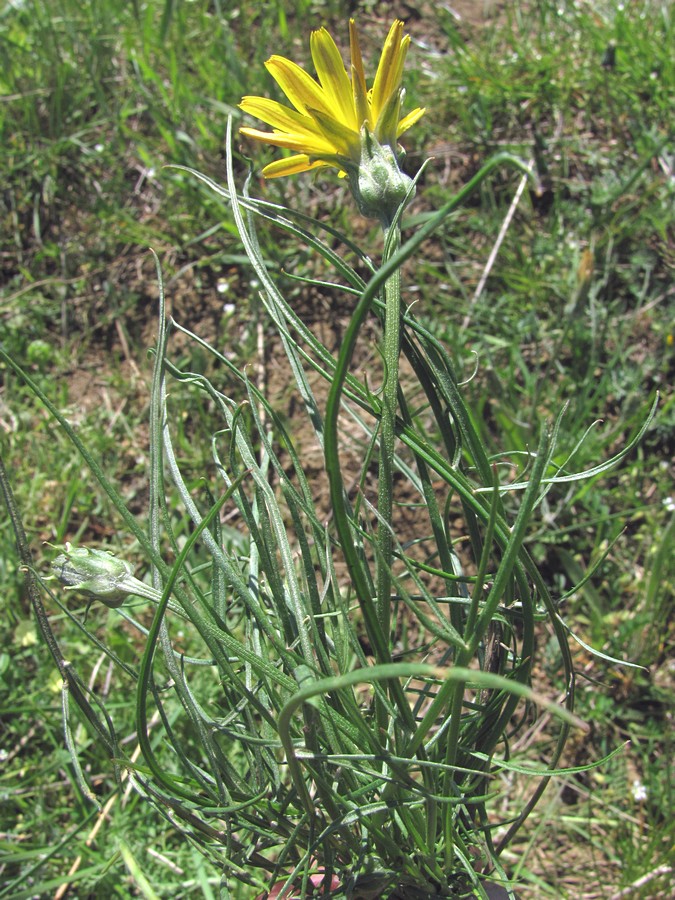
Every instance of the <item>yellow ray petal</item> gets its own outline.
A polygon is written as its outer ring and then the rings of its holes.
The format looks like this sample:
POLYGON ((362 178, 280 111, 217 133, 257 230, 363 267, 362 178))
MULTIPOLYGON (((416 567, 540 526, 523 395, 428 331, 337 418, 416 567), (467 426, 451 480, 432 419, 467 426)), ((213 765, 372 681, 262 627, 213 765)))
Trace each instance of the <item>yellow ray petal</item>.
POLYGON ((399 87, 403 64, 409 41, 409 36, 403 37, 403 24, 402 20, 396 20, 391 27, 384 45, 373 85, 371 97, 372 116, 376 121, 383 107, 394 91, 399 87))
POLYGON ((423 116, 426 111, 426 108, 417 108, 406 115, 399 121, 397 131, 397 138, 401 136, 406 131, 415 124, 423 116))
POLYGON ((319 110, 309 110, 316 123, 318 132, 326 138, 339 152, 342 156, 351 158, 358 163, 360 156, 360 131, 349 128, 333 116, 326 116, 319 110))
POLYGON ((254 96, 245 96, 238 106, 245 112, 261 120, 276 129, 288 132, 305 133, 312 135, 318 135, 317 127, 313 119, 275 101, 266 98, 254 96))
POLYGON ((265 178, 273 178, 296 174, 311 170, 328 166, 330 164, 320 160, 311 161, 309 156, 301 154, 274 161, 263 168, 262 173, 265 178))
POLYGON ((372 131, 373 123, 370 119, 367 86, 358 36, 354 19, 350 19, 349 25, 351 61, 352 67, 352 91, 357 120, 357 128, 366 122, 372 131))
POLYGON ((339 153, 339 149, 336 148, 327 141, 319 137, 307 135, 282 132, 265 132, 242 126, 240 133, 255 140, 272 145, 282 147, 315 156, 333 156, 339 153))
POLYGON ((310 34, 310 49, 319 80, 323 88, 327 101, 332 108, 333 116, 338 119, 349 128, 358 129, 359 124, 356 120, 351 84, 346 72, 340 53, 330 34, 324 27, 310 34))
POLYGON ((398 90, 401 84, 405 62, 410 44, 410 35, 404 35, 400 42, 400 46, 396 55, 394 64, 390 72, 390 83, 393 90, 398 90))
POLYGON ((307 114, 308 108, 320 109, 327 114, 331 113, 330 103, 328 104, 323 89, 305 70, 292 61, 279 56, 271 56, 264 65, 291 102, 300 113, 307 114))

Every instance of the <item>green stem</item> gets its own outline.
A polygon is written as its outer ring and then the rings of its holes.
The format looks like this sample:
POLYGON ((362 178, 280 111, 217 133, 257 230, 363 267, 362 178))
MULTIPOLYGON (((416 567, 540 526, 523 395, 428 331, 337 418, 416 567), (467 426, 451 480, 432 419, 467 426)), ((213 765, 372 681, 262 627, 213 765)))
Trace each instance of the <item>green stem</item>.
MULTIPOLYGON (((395 434, 401 334, 401 282, 400 271, 398 267, 385 282, 385 317, 383 343, 384 377, 380 430, 378 488, 378 510, 380 518, 377 533, 378 554, 376 579, 378 620, 382 634, 389 640, 391 611, 391 569, 393 557, 392 519, 393 511, 393 463, 395 451, 395 434)), ((384 264, 400 247, 400 227, 396 224, 385 228, 385 247, 384 264)))
MULTIPOLYGON (((338 425, 339 410, 348 376, 349 366, 359 331, 380 290, 422 243, 476 188, 496 167, 507 163, 527 172, 526 164, 509 154, 497 154, 449 201, 438 212, 431 216, 399 250, 391 255, 363 289, 359 301, 343 337, 343 341, 336 362, 326 406, 324 429, 324 449, 335 527, 364 620, 365 626, 378 664, 391 662, 389 642, 385 640, 380 628, 377 609, 373 599, 369 572, 361 553, 355 542, 354 527, 340 467, 338 425)), ((393 680, 390 688, 395 703, 407 727, 415 731, 411 711, 400 684, 393 680)), ((452 484, 459 473, 448 469, 445 459, 440 460, 425 447, 420 446, 420 456, 437 471, 440 465, 452 484)), ((242 237, 247 234, 237 208, 231 157, 228 153, 228 186, 242 237)), ((482 503, 475 497, 471 488, 466 485, 467 502, 476 506, 479 514, 486 513, 482 503)), ((402 433, 405 442, 418 448, 420 436, 404 427, 402 433)), ((270 280, 261 265, 260 272, 266 283, 270 280)), ((228 125, 228 145, 231 146, 231 121, 228 125)), ((374 398, 369 398, 369 403, 374 407, 374 398)))

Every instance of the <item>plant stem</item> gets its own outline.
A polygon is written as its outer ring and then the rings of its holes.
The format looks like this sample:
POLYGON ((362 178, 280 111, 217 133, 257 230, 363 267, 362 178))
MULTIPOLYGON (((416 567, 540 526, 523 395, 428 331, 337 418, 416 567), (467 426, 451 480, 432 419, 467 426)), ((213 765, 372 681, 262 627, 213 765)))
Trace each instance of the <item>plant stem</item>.
MULTIPOLYGON (((393 463, 395 451, 395 425, 399 371, 401 316, 401 283, 400 270, 398 267, 385 282, 385 318, 383 344, 384 376, 380 431, 378 490, 378 511, 380 516, 377 533, 378 558, 376 579, 378 620, 385 640, 389 641, 391 610, 391 570, 393 555, 392 524, 393 504, 393 463)), ((385 228, 385 243, 384 264, 400 247, 400 229, 397 224, 385 228)))

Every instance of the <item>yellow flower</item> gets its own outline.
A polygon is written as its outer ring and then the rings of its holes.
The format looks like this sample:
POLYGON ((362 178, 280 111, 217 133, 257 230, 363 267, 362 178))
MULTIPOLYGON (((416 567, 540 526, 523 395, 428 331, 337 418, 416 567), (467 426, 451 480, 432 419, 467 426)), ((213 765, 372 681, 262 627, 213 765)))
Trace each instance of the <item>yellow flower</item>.
POLYGON ((294 108, 288 107, 269 99, 252 96, 244 97, 240 105, 242 110, 260 119, 275 130, 268 132, 246 127, 241 129, 242 134, 262 142, 296 151, 294 155, 271 163, 263 169, 263 175, 268 178, 293 174, 327 166, 339 169, 341 174, 356 173, 362 159, 363 133, 368 132, 382 147, 390 147, 396 155, 398 138, 421 118, 425 110, 419 107, 401 118, 402 89, 401 84, 403 67, 410 40, 403 32, 403 23, 398 20, 393 23, 386 39, 372 87, 368 90, 354 20, 350 20, 351 80, 346 71, 336 44, 325 27, 311 34, 310 48, 318 80, 313 78, 297 64, 283 57, 274 55, 266 63, 266 67, 294 108))

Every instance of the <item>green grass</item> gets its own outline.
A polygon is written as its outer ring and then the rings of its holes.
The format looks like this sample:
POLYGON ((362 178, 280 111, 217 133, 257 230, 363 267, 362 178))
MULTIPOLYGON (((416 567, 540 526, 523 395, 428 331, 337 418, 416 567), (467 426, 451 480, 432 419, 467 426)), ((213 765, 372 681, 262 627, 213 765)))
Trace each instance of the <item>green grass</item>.
MULTIPOLYGON (((575 454, 574 467, 589 467, 617 451, 638 428, 655 389, 663 392, 659 413, 639 449, 612 475, 549 493, 530 547, 559 596, 597 563, 594 579, 563 603, 576 634, 609 656, 625 657, 649 670, 621 669, 575 648, 579 668, 595 680, 581 683, 580 714, 592 724, 591 735, 568 763, 584 764, 630 739, 630 749, 597 772, 551 788, 508 863, 526 879, 522 896, 577 897, 600 882, 612 893, 657 872, 630 897, 667 897, 669 851, 673 841, 672 729, 667 710, 672 701, 673 539, 673 342, 673 19, 668 3, 540 3, 511 5, 493 23, 472 29, 440 10, 439 21, 448 51, 436 58, 414 45, 408 104, 429 106, 409 157, 434 153, 413 216, 436 206, 491 153, 505 147, 534 162, 542 190, 524 192, 481 294, 474 294, 517 187, 518 176, 496 177, 435 241, 415 285, 416 314, 449 346, 471 382, 465 388, 488 442, 514 450, 508 462, 520 468, 542 422, 568 401, 560 463, 595 419, 602 419, 575 454), (647 788, 645 801, 631 794, 636 778, 647 788)), ((69 414, 109 472, 122 482, 131 509, 142 510, 146 460, 147 347, 153 344, 155 287, 145 248, 160 251, 175 312, 188 326, 198 320, 240 361, 255 358, 256 330, 249 325, 251 280, 225 207, 183 173, 161 167, 180 162, 222 179, 225 120, 243 94, 271 91, 261 63, 272 50, 306 61, 308 28, 329 20, 344 46, 346 14, 342 3, 253 4, 26 0, 0 12, 0 218, 3 234, 0 339, 69 414), (76 374, 97 382, 97 402, 87 404, 76 374), (236 305, 234 314, 219 310, 218 297, 236 305), (244 337, 228 349, 226 338, 240 329, 244 337)), ((98 814, 82 795, 63 743, 59 682, 44 647, 39 647, 5 515, 0 516, 0 688, 1 728, 0 898, 53 894, 78 854, 83 856, 76 896, 149 896, 140 872, 158 896, 218 896, 218 873, 134 794, 116 804, 91 848, 83 843, 98 814)), ((3 372, 0 439, 36 557, 43 559, 42 541, 81 540, 133 552, 106 500, 99 495, 71 446, 9 373, 3 372)), ((103 803, 115 790, 108 759, 75 718, 72 726, 87 780, 103 803)), ((334 186, 327 178, 253 187, 315 211, 334 186)), ((272 265, 308 275, 313 263, 265 228, 262 249, 272 265)), ((89 612, 118 653, 133 664, 137 649, 115 612, 89 612)), ((210 450, 193 442, 203 415, 193 407, 180 444, 196 481, 210 450)), ((77 630, 65 617, 59 631, 73 657, 84 650, 77 630)), ((133 730, 133 709, 115 710, 120 732, 133 730)), ((197 371, 205 361, 186 344, 184 363, 197 371)), ((347 233, 355 219, 349 209, 336 215, 347 233)), ((532 736, 533 759, 543 737, 532 736)))

